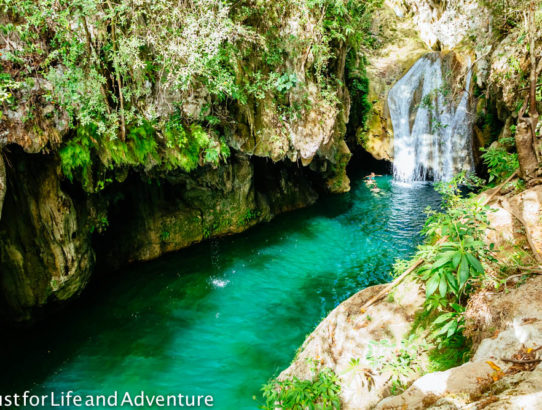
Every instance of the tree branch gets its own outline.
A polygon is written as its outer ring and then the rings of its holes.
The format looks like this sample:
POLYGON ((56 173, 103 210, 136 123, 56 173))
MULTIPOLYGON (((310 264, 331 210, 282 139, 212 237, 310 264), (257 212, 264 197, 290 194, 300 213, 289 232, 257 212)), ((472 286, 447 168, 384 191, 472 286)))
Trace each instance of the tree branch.
MULTIPOLYGON (((399 285, 406 277, 426 262, 423 258, 419 258, 419 259, 415 261, 413 265, 376 295, 364 304, 361 309, 364 310, 371 306, 374 303, 381 299, 386 295, 393 289, 399 285)), ((443 236, 437 243, 437 245, 440 245, 448 240, 449 236, 443 236)))
POLYGON ((508 179, 498 186, 495 190, 482 204, 482 206, 485 206, 491 202, 497 194, 501 191, 504 186, 510 182, 513 178, 517 176, 518 172, 517 169, 508 179))

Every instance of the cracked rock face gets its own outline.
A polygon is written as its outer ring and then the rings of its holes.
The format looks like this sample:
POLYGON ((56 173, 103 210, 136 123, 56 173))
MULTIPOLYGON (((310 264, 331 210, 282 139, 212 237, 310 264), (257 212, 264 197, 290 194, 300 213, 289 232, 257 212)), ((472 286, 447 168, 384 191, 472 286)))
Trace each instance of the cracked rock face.
POLYGON ((94 253, 90 246, 90 235, 85 226, 84 207, 80 206, 61 189, 56 166, 46 156, 36 155, 26 159, 10 157, 10 162, 15 164, 8 172, 9 188, 4 203, 2 217, 0 221, 0 261, 1 265, 0 286, 0 304, 2 315, 17 321, 24 321, 31 318, 33 310, 38 309, 49 303, 64 301, 79 293, 87 285, 94 263, 94 253))

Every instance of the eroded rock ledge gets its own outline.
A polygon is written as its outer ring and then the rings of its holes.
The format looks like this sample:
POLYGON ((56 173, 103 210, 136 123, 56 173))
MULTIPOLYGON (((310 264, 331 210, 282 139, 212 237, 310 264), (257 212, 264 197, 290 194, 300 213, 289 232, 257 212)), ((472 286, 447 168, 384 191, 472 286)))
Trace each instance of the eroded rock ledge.
POLYGON ((70 184, 62 178, 59 161, 55 155, 27 154, 12 146, 6 159, 12 166, 7 168, 8 186, 0 226, 0 259, 2 270, 0 277, 1 308, 3 316, 11 321, 27 321, 39 316, 43 309, 70 300, 84 289, 94 272, 108 272, 130 263, 150 260, 209 238, 239 233, 261 222, 268 221, 278 214, 310 205, 318 198, 318 191, 324 190, 322 174, 286 160, 275 164, 271 159, 251 157, 241 153, 235 153, 228 163, 217 168, 207 167, 199 169, 190 174, 181 172, 153 178, 135 171, 127 172, 123 178, 96 194, 89 195, 76 185, 70 184))

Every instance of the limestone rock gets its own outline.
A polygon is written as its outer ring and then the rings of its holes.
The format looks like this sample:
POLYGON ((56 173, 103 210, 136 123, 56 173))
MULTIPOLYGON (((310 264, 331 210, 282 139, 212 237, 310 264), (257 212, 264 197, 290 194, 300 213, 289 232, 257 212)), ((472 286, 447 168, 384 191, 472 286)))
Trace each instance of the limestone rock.
POLYGON ((394 11, 389 5, 385 4, 375 15, 372 31, 378 33, 379 47, 375 50, 370 50, 367 59, 367 73, 369 80, 369 100, 373 106, 366 125, 365 129, 358 129, 357 134, 358 141, 363 141, 363 147, 377 159, 391 160, 393 156, 393 132, 387 106, 387 95, 392 86, 406 73, 419 58, 432 50, 420 39, 415 26, 410 18, 398 19, 394 11))
POLYGON ((356 294, 341 304, 329 314, 307 338, 292 364, 280 374, 279 380, 295 376, 301 379, 312 378, 311 365, 306 359, 311 359, 319 368, 328 367, 340 376, 342 409, 369 409, 389 393, 389 381, 390 375, 386 373, 376 374, 367 371, 371 367, 367 358, 370 342, 387 339, 394 343, 400 342, 409 330, 414 313, 421 307, 424 297, 415 283, 407 282, 398 287, 394 295, 400 295, 400 299, 392 302, 383 300, 369 307, 366 312, 361 310, 364 303, 381 290, 381 286, 368 288, 356 294), (352 358, 358 361, 354 369, 350 364, 352 358))
POLYGON ((479 35, 480 31, 488 30, 489 19, 477 0, 462 0, 451 2, 436 0, 403 0, 403 3, 411 14, 422 39, 429 47, 441 49, 442 48, 452 49, 456 47, 469 35, 476 29, 479 35))
POLYGON ((534 371, 518 371, 513 369, 514 364, 503 360, 511 358, 522 349, 536 349, 542 346, 542 300, 539 295, 542 290, 542 277, 535 277, 522 286, 507 293, 503 292, 489 296, 484 293, 477 295, 475 301, 470 301, 467 316, 469 332, 485 338, 478 344, 471 361, 461 366, 441 372, 427 374, 416 381, 401 395, 387 398, 378 403, 377 409, 396 409, 400 408, 417 409, 433 408, 450 409, 461 409, 467 406, 475 408, 511 409, 536 408, 542 407, 542 366, 538 365, 534 371))
POLYGON ((206 239, 242 232, 260 222, 269 220, 275 215, 312 204, 318 196, 304 178, 302 170, 286 162, 279 165, 273 165, 271 161, 262 159, 253 164, 246 156, 236 155, 229 163, 215 169, 202 169, 190 175, 179 173, 170 175, 159 184, 149 184, 134 175, 118 188, 123 199, 109 207, 110 226, 102 235, 97 247, 98 261, 107 269, 117 268, 131 262, 152 260, 166 253, 178 250, 206 239))
MULTIPOLYGON (((536 247, 536 251, 542 252, 542 226, 539 221, 542 216, 542 186, 539 185, 526 190, 519 194, 510 197, 498 196, 490 204, 493 211, 488 213, 488 216, 491 227, 486 233, 489 243, 494 243, 496 248, 501 251, 501 255, 512 255, 516 253, 515 247, 517 242, 522 240, 525 241, 525 237, 521 233, 523 227, 509 211, 510 209, 523 218, 536 247)), ((483 196, 491 195, 492 191, 487 191, 483 196)))
POLYGON ((485 405, 484 409, 493 410, 510 410, 537 409, 542 407, 542 367, 538 365, 538 368, 531 372, 522 372, 516 375, 508 377, 496 383, 493 388, 498 394, 479 400, 480 408, 485 405))
POLYGON ((404 408, 415 410, 429 408, 441 398, 447 396, 463 397, 463 401, 467 401, 470 396, 476 394, 480 394, 481 386, 479 382, 480 379, 487 379, 494 371, 490 365, 484 362, 476 363, 469 362, 461 366, 453 368, 443 372, 430 373, 417 380, 402 394, 398 396, 388 397, 377 404, 376 409, 383 410, 399 409, 404 408))
POLYGON ((78 293, 86 286, 94 265, 94 253, 90 245, 90 235, 86 226, 85 205, 75 201, 61 189, 56 163, 49 157, 39 154, 29 157, 24 154, 10 156, 10 163, 15 164, 8 172, 9 185, 0 222, 0 302, 2 315, 18 321, 30 319, 34 311, 49 303, 68 300, 78 293))

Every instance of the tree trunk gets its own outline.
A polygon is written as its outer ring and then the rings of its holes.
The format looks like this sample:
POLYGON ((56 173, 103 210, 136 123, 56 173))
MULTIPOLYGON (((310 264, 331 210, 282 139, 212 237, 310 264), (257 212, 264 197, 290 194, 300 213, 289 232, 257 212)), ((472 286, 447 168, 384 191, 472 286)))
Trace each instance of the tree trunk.
POLYGON ((533 131, 536 131, 537 124, 539 115, 537 109, 536 93, 537 85, 537 66, 536 43, 537 34, 535 17, 536 9, 536 0, 531 0, 530 4, 529 23, 530 51, 531 72, 530 75, 530 108, 529 112, 531 119, 533 131))
POLYGON ((518 124, 515 138, 520 168, 520 176, 527 182, 535 178, 537 173, 538 165, 538 161, 533 148, 533 138, 529 118, 520 118, 518 124))
POLYGON ((537 146, 537 139, 536 132, 539 116, 537 109, 536 95, 537 79, 537 65, 536 44, 537 34, 535 18, 536 4, 536 0, 530 0, 529 15, 526 20, 527 30, 529 34, 530 50, 530 60, 531 66, 530 79, 529 96, 520 112, 518 120, 518 125, 515 139, 520 167, 520 175, 527 183, 537 176, 539 161, 537 146), (529 117, 524 117, 527 102, 529 106, 529 117))

